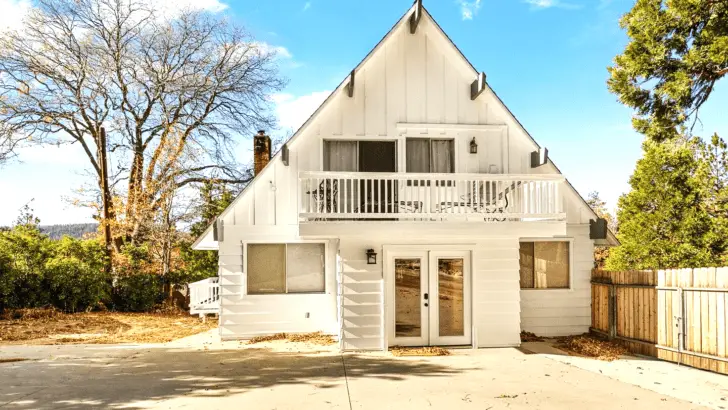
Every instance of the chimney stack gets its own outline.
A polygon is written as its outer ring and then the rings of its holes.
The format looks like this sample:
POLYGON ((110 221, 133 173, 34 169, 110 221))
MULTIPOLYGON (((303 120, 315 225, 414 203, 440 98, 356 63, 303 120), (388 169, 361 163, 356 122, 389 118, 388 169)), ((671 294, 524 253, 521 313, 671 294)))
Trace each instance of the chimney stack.
POLYGON ((267 165, 271 158, 271 138, 265 134, 265 130, 260 130, 257 135, 254 136, 254 175, 258 175, 263 168, 267 165))

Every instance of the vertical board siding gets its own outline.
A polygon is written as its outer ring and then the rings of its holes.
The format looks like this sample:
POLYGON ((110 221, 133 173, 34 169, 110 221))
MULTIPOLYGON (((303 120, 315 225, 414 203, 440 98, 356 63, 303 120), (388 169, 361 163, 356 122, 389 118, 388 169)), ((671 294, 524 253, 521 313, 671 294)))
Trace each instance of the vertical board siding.
POLYGON ((592 275, 592 329, 616 338, 633 352, 652 356, 702 369, 728 374, 728 359, 726 325, 728 285, 728 268, 688 268, 653 271, 638 271, 616 272, 594 271, 592 275), (612 302, 606 295, 610 287, 616 295, 612 302), (609 314, 609 309, 614 309, 613 318, 609 314))
MULTIPOLYGON (((473 102, 470 98, 470 85, 475 78, 471 68, 428 17, 424 15, 416 35, 409 34, 406 18, 357 71, 353 98, 349 98, 344 89, 337 89, 327 103, 290 144, 290 164, 286 167, 277 156, 223 215, 226 228, 224 242, 220 244, 222 297, 221 334, 227 338, 243 338, 266 332, 323 330, 343 334, 345 349, 374 349, 380 347, 382 339, 382 293, 376 289, 382 283, 382 264, 366 265, 363 249, 391 242, 391 238, 367 241, 343 237, 341 248, 341 284, 336 284, 336 259, 328 259, 326 295, 246 297, 242 242, 252 239, 274 241, 299 240, 299 203, 303 196, 298 179, 299 171, 322 171, 322 148, 324 139, 391 139, 422 135, 457 139, 457 172, 487 172, 495 164, 498 173, 529 173, 558 172, 552 167, 530 168, 528 161, 536 145, 492 92, 486 92, 473 102), (503 130, 478 130, 457 132, 435 129, 401 130, 397 123, 444 123, 450 124, 495 124, 504 126, 503 130), (260 229, 275 231, 289 227, 296 233, 260 235, 260 229), (469 142, 475 136, 479 146, 477 155, 468 154, 469 142), (305 312, 312 314, 310 319, 303 318, 305 312)), ((479 347, 515 345, 520 343, 518 334, 522 328, 541 334, 571 334, 586 329, 590 319, 588 309, 590 299, 587 272, 592 260, 588 229, 575 234, 574 289, 569 293, 527 293, 519 290, 518 247, 519 227, 505 234, 506 238, 486 238, 488 226, 477 227, 486 233, 462 234, 456 238, 441 235, 442 227, 431 223, 426 232, 403 232, 397 239, 404 243, 425 242, 432 244, 464 243, 475 244, 473 279, 473 335, 479 347)), ((574 223, 586 223, 591 215, 577 194, 570 192, 564 202, 568 220, 574 223)), ((404 146, 398 147, 399 163, 404 164, 404 146)), ((727 304, 728 300, 716 297, 714 305, 727 304)), ((333 244, 328 257, 336 258, 333 244)), ((525 223, 522 232, 530 232, 525 223)))
MULTIPOLYGON (((355 76, 353 97, 349 97, 345 88, 337 89, 323 108, 289 145, 292 161, 287 167, 280 163, 280 158, 273 158, 277 163, 266 168, 243 194, 245 201, 235 201, 233 224, 275 225, 296 224, 299 220, 299 192, 298 171, 322 171, 321 150, 325 139, 392 139, 425 135, 438 138, 455 138, 457 142, 457 172, 504 173, 557 173, 552 167, 531 168, 527 165, 535 144, 491 92, 484 93, 473 102, 470 98, 470 85, 475 78, 471 70, 428 17, 423 17, 422 29, 414 35, 409 33, 406 21, 358 68, 355 76), (497 124, 505 127, 497 131, 471 130, 460 132, 431 129, 406 130, 397 128, 397 123, 497 124), (474 136, 479 146, 477 155, 469 154, 469 143, 474 136)), ((583 203, 572 190, 564 190, 568 196, 569 221, 573 223, 586 223, 592 215, 582 214, 583 203)), ((404 147, 398 147, 399 156, 404 155, 404 147)), ((400 164, 404 164, 404 158, 400 158, 400 164)))
POLYGON ((571 289, 565 290, 549 289, 520 291, 521 303, 521 329, 542 336, 562 336, 586 333, 592 321, 590 309, 591 297, 590 279, 593 266, 593 242, 589 237, 589 226, 579 226, 567 225, 567 237, 573 238, 571 250, 573 254, 571 260, 571 289))

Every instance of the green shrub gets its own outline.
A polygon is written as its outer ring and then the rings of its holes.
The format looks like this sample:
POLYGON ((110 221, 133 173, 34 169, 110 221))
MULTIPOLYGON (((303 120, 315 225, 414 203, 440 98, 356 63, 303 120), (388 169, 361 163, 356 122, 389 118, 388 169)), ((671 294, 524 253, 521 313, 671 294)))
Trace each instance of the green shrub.
POLYGON ((99 241, 89 240, 84 241, 65 237, 53 244, 54 249, 53 256, 46 261, 44 284, 50 291, 50 303, 58 308, 68 312, 73 312, 93 308, 104 302, 110 302, 111 286, 111 279, 105 272, 104 266, 105 260, 105 252, 99 241))
POLYGON ((45 262, 52 249, 52 242, 38 230, 37 226, 27 225, 19 225, 8 231, 0 232, 0 252, 2 263, 0 270, 0 308, 16 308, 45 306, 49 304, 49 290, 43 287, 43 280, 45 272, 45 262))
POLYGON ((142 312, 151 310, 156 305, 164 300, 164 295, 162 289, 161 276, 149 273, 137 273, 121 277, 116 280, 114 288, 114 309, 119 311, 142 312))

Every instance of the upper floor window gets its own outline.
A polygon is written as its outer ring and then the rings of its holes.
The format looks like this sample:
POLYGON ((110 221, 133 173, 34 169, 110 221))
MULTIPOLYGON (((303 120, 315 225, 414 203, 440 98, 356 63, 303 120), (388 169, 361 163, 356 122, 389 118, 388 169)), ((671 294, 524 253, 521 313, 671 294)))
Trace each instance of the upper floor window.
POLYGON ((347 171, 360 172, 396 172, 396 143, 393 141, 350 141, 326 140, 324 143, 324 162, 324 171, 334 171, 343 172, 347 171))
POLYGON ((570 242, 566 241, 536 241, 532 242, 520 242, 520 287, 523 289, 566 289, 570 287, 570 242))
POLYGON ((454 163, 454 140, 422 138, 406 138, 406 172, 419 173, 453 173, 455 168, 454 163))

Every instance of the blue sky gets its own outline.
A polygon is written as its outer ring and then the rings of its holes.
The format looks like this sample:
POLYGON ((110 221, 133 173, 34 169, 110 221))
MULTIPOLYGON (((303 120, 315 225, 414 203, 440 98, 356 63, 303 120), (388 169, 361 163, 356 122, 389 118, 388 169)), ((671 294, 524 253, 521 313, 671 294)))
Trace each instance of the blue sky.
MULTIPOLYGON (((620 105, 606 89, 607 67, 627 42, 617 20, 634 4, 628 0, 472 0, 425 0, 425 5, 446 32, 478 70, 486 72, 489 84, 537 141, 549 148, 550 156, 582 195, 598 190, 611 208, 615 207, 618 196, 629 189, 628 180, 641 153, 641 137, 630 128, 631 110, 620 105)), ((371 49, 411 5, 411 0, 372 0, 364 2, 337 0, 270 0, 266 1, 182 0, 186 4, 226 14, 246 27, 258 40, 278 49, 280 71, 290 81, 285 90, 274 98, 281 125, 280 134, 299 125, 371 49)), ((22 151, 21 162, 0 168, 0 225, 12 223, 22 205, 34 197, 33 206, 43 223, 66 223, 90 221, 90 211, 72 206, 66 199, 85 182, 94 182, 83 175, 85 160, 75 147, 46 147, 22 151)), ((701 112, 702 126, 696 127, 696 133, 706 135, 717 132, 728 138, 728 117, 724 113, 728 100, 728 87, 722 82, 701 112)), ((27 0, 0 0, 1 9, 28 7, 27 0)), ((250 158, 250 140, 241 140, 240 153, 243 162, 250 158)))

